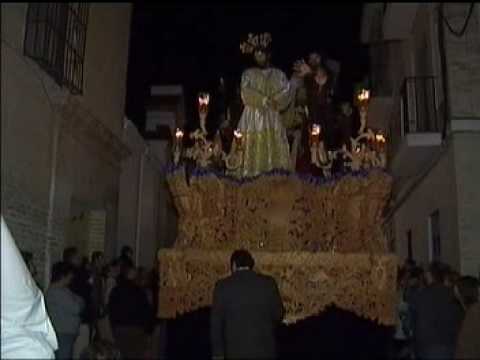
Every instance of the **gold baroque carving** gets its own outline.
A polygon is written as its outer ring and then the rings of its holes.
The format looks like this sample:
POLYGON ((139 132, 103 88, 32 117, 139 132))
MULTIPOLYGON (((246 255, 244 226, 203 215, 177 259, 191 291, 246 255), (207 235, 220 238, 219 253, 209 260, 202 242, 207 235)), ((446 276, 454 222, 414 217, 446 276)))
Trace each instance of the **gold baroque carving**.
MULTIPOLYGON (((312 253, 308 252, 284 252, 278 253, 254 251, 253 255, 256 261, 256 268, 261 272, 272 276, 277 280, 286 311, 285 323, 292 323, 319 313, 328 306, 333 304, 342 309, 347 310, 367 319, 389 326, 395 324, 396 291, 395 287, 396 267, 396 257, 392 255, 312 253)), ((211 305, 213 288, 216 281, 229 274, 229 251, 207 251, 195 249, 164 249, 159 252, 160 275, 159 308, 158 317, 170 318, 180 314, 196 310, 211 305)))
POLYGON ((334 251, 342 253, 366 252, 371 253, 384 253, 387 249, 385 237, 381 229, 382 212, 391 190, 391 177, 382 171, 373 170, 365 176, 356 176, 348 175, 333 183, 320 186, 308 183, 295 176, 264 176, 250 183, 239 185, 229 180, 210 175, 198 177, 192 177, 190 187, 186 182, 182 171, 168 177, 168 181, 179 216, 178 225, 179 238, 175 245, 176 248, 188 248, 222 250, 232 250, 242 247, 267 251, 334 251))
POLYGON ((315 185, 294 176, 279 175, 264 176, 242 185, 214 175, 192 176, 188 186, 183 171, 175 172, 167 178, 179 216, 177 240, 173 249, 161 250, 158 255, 160 267, 159 316, 168 318, 210 305, 214 282, 228 274, 229 258, 233 249, 246 248, 252 251, 260 271, 274 276, 278 282, 287 311, 286 321, 291 323, 318 313, 331 304, 386 325, 394 324, 396 296, 396 257, 387 253, 387 246, 382 229, 382 212, 391 191, 392 178, 381 170, 373 170, 361 176, 349 175, 329 184, 315 185))

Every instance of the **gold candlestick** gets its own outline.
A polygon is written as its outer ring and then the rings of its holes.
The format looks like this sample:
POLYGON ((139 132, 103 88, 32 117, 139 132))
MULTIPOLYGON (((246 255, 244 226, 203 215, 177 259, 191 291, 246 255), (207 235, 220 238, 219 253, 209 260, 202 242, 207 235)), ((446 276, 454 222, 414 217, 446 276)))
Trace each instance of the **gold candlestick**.
POLYGON ((207 134, 206 125, 206 118, 208 114, 209 108, 210 95, 207 93, 203 93, 203 92, 199 94, 198 99, 198 107, 200 122, 200 126, 203 132, 207 134))
POLYGON ((177 128, 175 133, 175 137, 174 154, 173 152, 174 158, 174 163, 176 166, 179 162, 181 157, 183 144, 183 139, 184 133, 181 129, 177 128))
POLYGON ((243 135, 240 130, 236 129, 235 131, 234 129, 234 138, 235 144, 237 149, 240 150, 242 149, 243 135))
POLYGON ((370 91, 366 89, 362 89, 358 94, 355 100, 357 107, 358 105, 360 116, 361 126, 358 134, 362 134, 365 130, 366 129, 367 117, 368 105, 370 97, 370 91))
POLYGON ((318 144, 319 142, 321 130, 321 126, 318 124, 313 124, 312 127, 312 129, 310 133, 310 143, 311 145, 318 144))

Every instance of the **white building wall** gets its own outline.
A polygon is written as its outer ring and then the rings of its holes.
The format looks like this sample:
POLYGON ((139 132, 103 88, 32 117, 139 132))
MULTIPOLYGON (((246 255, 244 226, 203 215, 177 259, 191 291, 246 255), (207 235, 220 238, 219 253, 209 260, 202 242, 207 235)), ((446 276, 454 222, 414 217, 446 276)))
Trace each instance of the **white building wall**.
POLYGON ((98 209, 105 211, 107 216, 105 250, 108 257, 115 246, 116 234, 118 180, 120 164, 124 151, 119 138, 125 102, 126 73, 128 56, 131 4, 90 4, 87 32, 84 69, 84 93, 75 97, 66 89, 57 85, 54 80, 33 61, 23 54, 28 3, 1 3, 1 177, 2 213, 12 232, 20 249, 33 252, 41 285, 48 284, 50 266, 60 259, 63 249, 69 245, 74 245, 68 235, 73 215, 98 209), (114 59, 113 63, 104 59, 114 59))
POLYGON ((176 223, 171 214, 172 210, 169 199, 170 195, 166 186, 164 170, 168 156, 167 141, 145 141, 131 121, 126 119, 124 129, 124 141, 130 148, 132 155, 124 161, 120 178, 118 232, 118 241, 117 254, 123 245, 129 245, 134 249, 137 265, 149 269, 154 266, 158 249, 166 243, 173 236, 172 229, 176 229, 176 223))
POLYGON ((146 147, 142 138, 135 127, 127 118, 124 122, 123 135, 123 142, 127 145, 131 152, 131 156, 123 161, 122 166, 119 183, 119 190, 118 197, 119 201, 118 222, 118 239, 116 253, 118 255, 122 247, 127 245, 134 249, 136 248, 136 231, 138 204, 138 190, 140 178, 141 160, 146 147))
MULTIPOLYGON (((428 219, 432 212, 438 209, 440 213, 440 227, 442 251, 442 259, 464 274, 478 275, 480 258, 480 202, 478 186, 480 182, 480 124, 480 8, 475 4, 475 11, 470 20, 465 34, 459 37, 454 35, 444 26, 446 56, 451 110, 446 145, 441 147, 445 150, 434 167, 430 169, 427 163, 411 174, 419 174, 424 170, 428 173, 411 189, 407 199, 402 199, 393 217, 396 252, 404 259, 407 255, 407 231, 412 230, 413 257, 421 263, 427 263, 429 259, 429 226, 428 219)), ((395 61, 388 61, 389 75, 393 90, 392 113, 385 118, 389 120, 391 151, 395 152, 399 149, 401 126, 399 92, 403 77, 410 76, 432 75, 436 77, 436 102, 440 125, 443 121, 444 98, 438 39, 438 15, 439 3, 423 3, 418 6, 410 33, 397 48, 395 61)), ((467 18, 470 3, 444 3, 444 15, 453 29, 459 31, 467 18)), ((412 163, 418 160, 421 149, 410 148, 405 161, 412 163)), ((409 184, 410 178, 400 178, 398 173, 394 173, 397 188, 404 182, 409 184)), ((371 51, 372 56, 379 56, 380 52, 371 51)), ((373 68, 372 71, 378 73, 385 70, 373 68)), ((369 25, 365 23, 364 34, 369 25)), ((436 149, 432 148, 432 154, 437 153, 436 149)), ((386 48, 392 45, 385 43, 386 48)))
POLYGON ((457 179, 459 235, 460 239, 460 271, 464 274, 479 276, 480 270, 480 132, 471 132, 469 133, 457 133, 454 138, 455 156, 455 164, 457 179))
POLYGON ((412 241, 413 257, 418 263, 427 264, 429 260, 429 216, 438 209, 440 214, 441 254, 442 260, 454 267, 459 269, 458 228, 457 189, 455 179, 454 148, 451 144, 440 157, 437 163, 426 176, 414 189, 396 212, 394 217, 396 246, 396 252, 403 261, 408 256, 407 231, 412 230, 412 241))
MULTIPOLYGON (((160 200, 158 212, 159 226, 160 231, 158 240, 161 247, 169 247, 175 242, 177 231, 177 215, 172 196, 167 183, 165 173, 162 172, 159 183, 160 187, 159 188, 160 200)), ((153 154, 155 154, 159 160, 163 170, 171 163, 171 152, 169 142, 164 140, 150 140, 149 143, 153 154)))

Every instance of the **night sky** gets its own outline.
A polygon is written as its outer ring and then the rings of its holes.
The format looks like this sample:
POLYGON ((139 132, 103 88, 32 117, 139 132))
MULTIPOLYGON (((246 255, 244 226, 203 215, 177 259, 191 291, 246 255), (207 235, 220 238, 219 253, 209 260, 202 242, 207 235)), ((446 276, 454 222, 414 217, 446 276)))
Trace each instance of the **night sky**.
POLYGON ((332 3, 302 4, 298 2, 261 4, 224 2, 225 4, 208 4, 192 3, 183 5, 176 3, 136 3, 133 8, 127 86, 126 115, 142 130, 145 118, 145 106, 148 102, 150 86, 158 84, 183 84, 186 91, 186 106, 194 110, 197 92, 204 90, 214 92, 221 75, 225 78, 227 90, 230 94, 239 81, 241 73, 249 64, 249 59, 240 53, 239 45, 249 32, 271 32, 273 40, 272 64, 284 70, 290 78, 292 65, 295 60, 307 56, 310 51, 321 51, 341 63, 342 68, 339 83, 339 97, 351 100, 353 83, 362 80, 368 71, 368 53, 366 47, 360 44, 361 3, 332 3))

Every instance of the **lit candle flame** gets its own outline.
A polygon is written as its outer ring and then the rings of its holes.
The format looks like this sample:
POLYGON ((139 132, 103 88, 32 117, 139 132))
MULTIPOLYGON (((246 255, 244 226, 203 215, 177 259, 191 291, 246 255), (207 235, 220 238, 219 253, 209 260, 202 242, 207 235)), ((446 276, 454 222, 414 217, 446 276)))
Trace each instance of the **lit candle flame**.
POLYGON ((200 106, 204 105, 208 106, 210 98, 210 95, 207 93, 201 93, 198 98, 199 104, 200 106))
POLYGON ((236 129, 238 130, 234 130, 234 134, 235 138, 240 139, 241 139, 243 135, 240 130, 236 129))
POLYGON ((313 124, 311 133, 313 136, 317 136, 320 135, 320 125, 316 124, 313 124))
POLYGON ((358 100, 362 102, 363 101, 365 101, 369 99, 370 91, 365 89, 362 89, 358 96, 358 100))
POLYGON ((184 134, 184 133, 181 129, 177 128, 176 131, 175 135, 177 139, 179 139, 183 138, 184 134))
POLYGON ((386 141, 386 139, 384 135, 382 134, 376 134, 375 138, 377 142, 385 143, 386 141))

